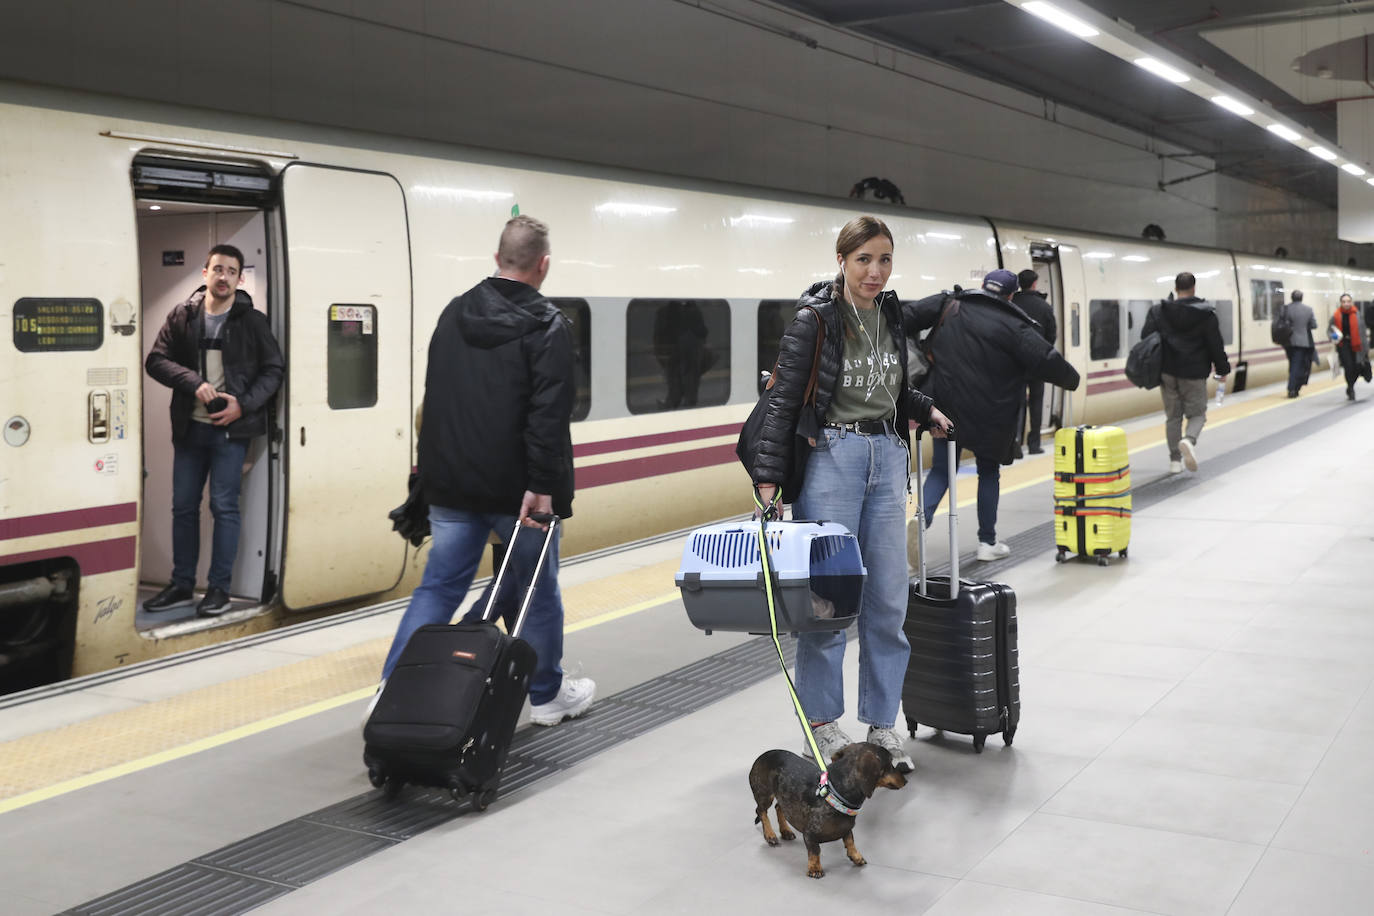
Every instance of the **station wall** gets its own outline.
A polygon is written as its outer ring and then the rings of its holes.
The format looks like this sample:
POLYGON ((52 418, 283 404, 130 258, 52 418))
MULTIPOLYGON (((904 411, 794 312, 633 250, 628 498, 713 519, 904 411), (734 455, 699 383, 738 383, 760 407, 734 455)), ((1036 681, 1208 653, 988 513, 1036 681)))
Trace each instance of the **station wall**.
POLYGON ((874 175, 894 182, 913 206, 1136 236, 1150 222, 1164 227, 1169 240, 1270 253, 1281 244, 1295 257, 1344 262, 1346 247, 1335 241, 1336 212, 1284 192, 1210 174, 1160 190, 1159 183, 1210 170, 1206 157, 1175 157, 1177 147, 998 84, 854 36, 755 0, 718 0, 708 6, 674 0, 269 0, 141 0, 135 5, 2 0, 6 28, 0 32, 0 76, 202 107, 775 188, 844 197, 858 180, 874 175))

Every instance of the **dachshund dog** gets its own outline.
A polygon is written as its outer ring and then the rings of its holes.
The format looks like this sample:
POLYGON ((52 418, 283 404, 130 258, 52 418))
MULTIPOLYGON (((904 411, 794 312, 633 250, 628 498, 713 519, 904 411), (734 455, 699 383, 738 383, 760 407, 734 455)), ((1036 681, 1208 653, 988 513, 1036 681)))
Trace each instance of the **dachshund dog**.
POLYGON ((756 803, 756 823, 762 823, 764 839, 771 846, 779 845, 779 840, 794 840, 795 836, 789 825, 801 831, 808 856, 807 876, 817 878, 825 876, 820 861, 820 843, 842 839, 849 859, 856 866, 866 865, 866 861, 854 846, 853 829, 859 807, 879 786, 896 790, 907 784, 906 775, 894 768, 889 751, 868 742, 856 742, 841 748, 831 760, 827 777, 835 804, 817 794, 820 771, 813 761, 784 750, 770 750, 759 756, 751 768, 749 780, 756 803), (779 832, 774 834, 767 811, 775 799, 779 832))

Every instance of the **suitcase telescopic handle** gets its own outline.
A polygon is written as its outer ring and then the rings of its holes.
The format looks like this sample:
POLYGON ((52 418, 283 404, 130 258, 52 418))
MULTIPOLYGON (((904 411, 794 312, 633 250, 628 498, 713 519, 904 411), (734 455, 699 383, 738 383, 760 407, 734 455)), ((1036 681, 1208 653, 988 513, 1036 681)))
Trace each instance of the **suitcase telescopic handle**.
MULTIPOLYGON (((532 520, 548 526, 538 559, 536 563, 516 621, 509 635, 514 638, 519 636, 537 583, 559 523, 559 517, 552 513, 531 513, 528 517, 532 520)), ((483 622, 493 619, 493 613, 505 573, 514 552, 515 544, 523 528, 517 521, 512 530, 499 571, 493 584, 488 604, 482 618, 483 622)))
MULTIPOLYGON (((949 501, 949 539, 951 563, 950 577, 951 581, 949 598, 953 599, 957 596, 959 588, 959 569, 956 477, 957 473, 957 446, 953 437, 946 439, 949 501)), ((927 595, 927 569, 925 543, 925 513, 922 479, 922 434, 918 431, 916 443, 916 481, 917 503, 916 517, 918 522, 919 580, 918 591, 923 597, 927 595)))

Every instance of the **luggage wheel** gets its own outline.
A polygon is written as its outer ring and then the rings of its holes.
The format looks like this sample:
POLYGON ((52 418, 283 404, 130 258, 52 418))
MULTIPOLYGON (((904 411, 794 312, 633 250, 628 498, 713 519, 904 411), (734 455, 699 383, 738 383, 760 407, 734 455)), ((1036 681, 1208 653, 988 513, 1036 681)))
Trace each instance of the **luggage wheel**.
POLYGON ((909 737, 915 738, 919 723, 914 719, 908 716, 906 717, 906 721, 909 732, 909 737))
POLYGON ((458 803, 462 803, 468 796, 468 793, 466 789, 460 786, 455 786, 450 789, 450 794, 453 800, 458 803))
POLYGON ((987 736, 985 733, 975 733, 973 736, 973 745, 976 753, 982 754, 987 736))
POLYGON ((489 789, 476 794, 471 799, 472 805, 475 810, 480 812, 485 811, 490 804, 496 799, 497 794, 497 790, 493 789, 489 789))
POLYGON ((1097 559, 1097 565, 1105 567, 1109 565, 1109 560, 1107 556, 1099 556, 1097 559))
POLYGON ((405 784, 404 780, 395 776, 385 779, 384 794, 387 799, 395 799, 400 793, 405 784))
POLYGON ((1058 547, 1055 559, 1056 563, 1062 563, 1066 561, 1068 556, 1068 552, 1066 548, 1062 547, 1058 547))
POLYGON ((1127 548, 1123 548, 1119 552, 1119 556, 1123 559, 1127 557, 1127 548))
POLYGON ((1003 732, 1002 734, 1004 745, 1009 747, 1012 745, 1014 736, 1016 731, 1015 727, 1003 732))
POLYGON ((374 788, 382 788, 386 782, 386 775, 381 771, 374 768, 369 768, 368 773, 368 777, 369 781, 374 788))

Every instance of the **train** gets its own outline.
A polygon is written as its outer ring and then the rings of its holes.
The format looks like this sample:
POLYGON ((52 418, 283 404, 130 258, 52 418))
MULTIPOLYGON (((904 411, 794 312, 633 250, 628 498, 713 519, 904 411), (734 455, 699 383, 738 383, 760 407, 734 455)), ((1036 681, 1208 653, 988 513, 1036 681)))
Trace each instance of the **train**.
POLYGON ((1122 369, 1149 307, 1168 293, 1179 270, 1196 274, 1199 294, 1216 304, 1228 353, 1254 386, 1283 379, 1286 362, 1267 332, 1273 310, 1298 286, 1324 322, 1347 289, 1364 304, 1374 299, 1374 277, 1348 268, 888 205, 741 187, 0 81, 0 310, 10 331, 0 369, 0 691, 11 692, 200 647, 405 593, 415 585, 425 557, 393 532, 387 513, 405 499, 430 334, 445 303, 492 271, 497 234, 514 211, 549 223, 554 261, 544 291, 570 318, 576 350, 577 392, 573 428, 577 493, 563 548, 569 556, 741 513, 750 507, 747 476, 736 460, 734 443, 802 289, 834 274, 833 245, 840 226, 859 211, 880 215, 896 236, 892 289, 911 299, 977 281, 990 269, 1037 269, 1059 319, 1059 348, 1085 378, 1077 396, 1053 391, 1045 407, 1055 423, 1106 422, 1158 409, 1158 394, 1133 388, 1122 369), (147 614, 140 604, 169 580, 171 560, 169 391, 145 376, 143 362, 167 312, 199 286, 205 253, 217 242, 245 251, 244 286, 273 326, 287 361, 269 435, 254 441, 244 468, 241 536, 232 589, 236 610, 215 619, 147 614), (685 335, 698 341, 689 358, 678 351, 685 335))

